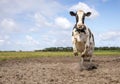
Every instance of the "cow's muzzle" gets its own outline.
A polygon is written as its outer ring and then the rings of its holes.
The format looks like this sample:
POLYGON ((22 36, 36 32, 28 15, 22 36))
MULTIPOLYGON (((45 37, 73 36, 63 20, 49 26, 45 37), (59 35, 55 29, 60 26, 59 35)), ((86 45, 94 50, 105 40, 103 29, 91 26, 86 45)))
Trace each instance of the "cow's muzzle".
POLYGON ((84 24, 77 24, 77 28, 82 29, 86 27, 84 24))
POLYGON ((76 28, 76 30, 77 32, 86 34, 85 29, 86 31, 86 27, 82 28, 76 28))

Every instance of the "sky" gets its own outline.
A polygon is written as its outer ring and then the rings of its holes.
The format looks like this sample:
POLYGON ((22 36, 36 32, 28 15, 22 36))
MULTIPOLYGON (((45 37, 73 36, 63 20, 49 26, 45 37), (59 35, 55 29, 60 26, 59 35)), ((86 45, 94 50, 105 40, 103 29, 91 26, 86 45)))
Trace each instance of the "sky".
POLYGON ((78 10, 82 10, 85 12, 92 12, 92 16, 85 18, 85 24, 90 28, 94 35, 95 39, 95 46, 98 47, 102 47, 106 46, 110 47, 114 46, 116 47, 120 47, 120 0, 0 0, 0 51, 9 50, 13 50, 20 51, 18 50, 28 51, 37 50, 46 48, 51 47, 72 47, 71 34, 72 36, 72 30, 75 23, 75 17, 70 16, 69 11, 73 11, 75 12, 78 10))

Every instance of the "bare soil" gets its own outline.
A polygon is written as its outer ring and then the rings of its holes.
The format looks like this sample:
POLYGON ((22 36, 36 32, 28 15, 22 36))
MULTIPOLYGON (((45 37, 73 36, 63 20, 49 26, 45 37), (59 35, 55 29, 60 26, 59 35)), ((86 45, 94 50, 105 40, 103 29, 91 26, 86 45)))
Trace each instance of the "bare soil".
POLYGON ((99 65, 97 67, 97 69, 90 70, 86 70, 80 71, 80 67, 79 63, 80 61, 80 57, 51 57, 33 58, 22 59, 16 60, 0 61, 0 84, 120 84, 120 56, 94 56, 93 59, 93 64, 99 65))

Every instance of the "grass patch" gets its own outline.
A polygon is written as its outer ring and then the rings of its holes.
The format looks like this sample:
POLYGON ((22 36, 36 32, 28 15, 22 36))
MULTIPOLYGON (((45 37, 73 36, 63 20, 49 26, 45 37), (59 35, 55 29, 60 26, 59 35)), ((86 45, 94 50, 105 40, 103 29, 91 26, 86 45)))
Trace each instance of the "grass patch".
POLYGON ((116 50, 96 50, 94 53, 95 56, 120 56, 120 51, 116 50))
MULTIPOLYGON (((63 56, 61 57, 68 56, 73 56, 73 53, 71 52, 0 52, 0 60, 4 60, 17 59, 29 58, 44 57, 56 57, 59 56, 57 57, 63 56)), ((120 51, 110 50, 98 50, 94 52, 94 55, 97 56, 120 56, 120 51)))
POLYGON ((15 59, 30 58, 43 57, 50 57, 63 56, 72 56, 73 55, 72 52, 0 52, 0 60, 4 60, 15 59))

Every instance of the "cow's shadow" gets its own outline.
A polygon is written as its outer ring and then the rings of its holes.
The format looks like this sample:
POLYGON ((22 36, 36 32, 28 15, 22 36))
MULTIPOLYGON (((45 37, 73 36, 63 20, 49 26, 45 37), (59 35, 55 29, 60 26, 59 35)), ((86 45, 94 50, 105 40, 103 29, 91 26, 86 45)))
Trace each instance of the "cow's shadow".
POLYGON ((85 62, 81 65, 80 63, 80 71, 86 70, 90 71, 98 68, 98 64, 87 62, 85 62))

